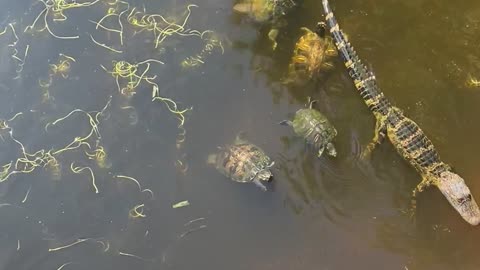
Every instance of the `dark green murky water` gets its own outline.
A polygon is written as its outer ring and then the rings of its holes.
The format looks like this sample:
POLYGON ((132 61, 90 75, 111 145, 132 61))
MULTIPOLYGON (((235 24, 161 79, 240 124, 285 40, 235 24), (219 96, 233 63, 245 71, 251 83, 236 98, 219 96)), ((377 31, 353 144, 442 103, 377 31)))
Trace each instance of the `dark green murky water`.
MULTIPOLYGON (((102 142, 112 167, 101 169, 80 150, 71 151, 57 158, 62 165, 62 180, 53 180, 52 175, 41 167, 28 174, 16 174, 0 184, 0 269, 233 269, 479 269, 480 261, 477 253, 480 231, 464 222, 437 190, 432 188, 421 194, 414 220, 407 214, 413 189, 421 179, 386 142, 376 150, 370 163, 361 165, 357 161, 360 150, 373 136, 373 117, 361 100, 339 61, 335 61, 336 68, 321 79, 302 88, 288 88, 281 83, 286 73, 291 52, 302 26, 313 27, 321 17, 320 1, 306 1, 287 16, 288 26, 280 30, 278 49, 274 53, 266 36, 268 29, 232 12, 233 1, 130 1, 131 6, 148 12, 181 17, 187 4, 197 4, 187 24, 188 28, 215 31, 223 41, 225 53, 213 52, 198 69, 183 70, 179 64, 184 57, 198 53, 203 45, 193 38, 172 36, 158 49, 154 49, 153 36, 147 33, 136 34, 125 23, 125 45, 122 54, 112 53, 91 43, 89 33, 105 43, 119 45, 118 37, 98 30, 87 20, 99 20, 109 7, 102 1, 90 7, 68 10, 66 22, 51 23, 52 30, 59 35, 80 37, 74 40, 59 40, 44 31, 32 35, 22 32, 42 10, 43 5, 34 1, 0 1, 0 28, 7 27, 7 32, 0 37, 0 118, 7 119, 19 112, 24 113, 9 123, 14 137, 22 142, 28 152, 62 148, 76 137, 88 134, 90 127, 85 115, 79 114, 46 131, 44 126, 76 109, 99 111, 112 95, 112 102, 98 124, 102 142), (220 145, 231 142, 239 131, 245 132, 249 140, 262 147, 276 162, 273 181, 265 194, 254 186, 230 182, 206 164, 206 157, 220 145), (194 107, 186 115, 186 138, 181 148, 176 148, 178 122, 162 102, 151 102, 151 87, 143 83, 129 103, 119 94, 114 79, 99 66, 111 67, 112 60, 138 62, 150 58, 161 60, 165 65, 151 63, 151 74, 156 74, 161 95, 175 100, 181 108, 194 107), (305 105, 308 95, 318 100, 317 108, 328 116, 339 132, 336 142, 339 157, 316 159, 290 129, 277 124, 305 105), (37 80, 48 78, 49 65, 56 62, 59 52, 74 57, 68 78, 55 77, 49 91, 53 98, 42 103, 42 90, 37 80), (99 193, 95 193, 87 170, 75 175, 70 169, 70 162, 93 169, 99 193), (116 179, 116 175, 134 176, 143 187, 153 190, 154 198, 139 190, 135 183, 116 179), (15 79, 18 62, 11 57, 15 47, 21 60, 28 44, 29 50, 19 78, 15 79), (143 203, 145 218, 129 218, 129 209, 143 203), (8 23, 13 23, 19 38, 15 46, 6 46, 15 40, 8 23), (184 200, 191 202, 188 207, 173 209, 171 205, 184 200), (183 175, 175 164, 178 159, 189 166, 183 175)), ((452 165, 466 180, 477 200, 480 196, 479 143, 477 121, 480 114, 480 88, 466 86, 469 76, 480 76, 480 3, 476 1, 391 0, 385 1, 331 1, 337 18, 361 57, 372 67, 386 96, 420 125, 433 141, 444 160, 452 165)), ((19 146, 9 138, 8 130, 1 130, 0 159, 3 165, 19 157, 19 146)))

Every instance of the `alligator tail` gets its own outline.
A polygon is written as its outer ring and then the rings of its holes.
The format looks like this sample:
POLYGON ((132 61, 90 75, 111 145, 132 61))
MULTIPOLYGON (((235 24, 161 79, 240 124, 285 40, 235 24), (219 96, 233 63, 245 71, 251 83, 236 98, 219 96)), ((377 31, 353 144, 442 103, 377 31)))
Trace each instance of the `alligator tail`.
POLYGON ((377 85, 375 76, 361 61, 353 47, 348 41, 344 34, 341 30, 331 9, 327 0, 322 0, 323 8, 327 25, 330 30, 331 35, 335 42, 336 47, 348 71, 349 75, 352 79, 356 88, 357 89, 367 105, 372 112, 378 112, 386 116, 391 106, 389 102, 385 97, 377 85))
POLYGON ((340 29, 335 17, 331 9, 327 0, 322 0, 323 7, 326 21, 328 27, 335 42, 337 48, 348 70, 355 71, 351 75, 353 79, 361 79, 362 75, 366 75, 368 71, 366 68, 362 70, 363 65, 360 60, 350 43, 348 41, 344 34, 340 29))

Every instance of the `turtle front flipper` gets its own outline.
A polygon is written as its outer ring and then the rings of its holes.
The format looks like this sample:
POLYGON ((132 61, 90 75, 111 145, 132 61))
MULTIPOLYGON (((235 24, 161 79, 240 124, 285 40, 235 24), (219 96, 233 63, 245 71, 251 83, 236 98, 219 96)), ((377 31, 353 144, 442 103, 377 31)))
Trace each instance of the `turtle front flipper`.
POLYGON ((267 189, 265 185, 257 178, 253 180, 253 183, 264 191, 264 192, 268 190, 267 189))
POLYGON ((307 105, 309 109, 313 109, 313 105, 319 101, 317 100, 312 99, 310 96, 309 96, 307 100, 307 104, 309 105, 307 105))
POLYGON ((328 61, 327 61, 323 63, 322 62, 321 68, 322 70, 327 71, 332 70, 334 67, 333 63, 328 61))
POLYGON ((289 120, 284 120, 278 123, 281 125, 288 126, 293 126, 293 122, 289 120))
POLYGON ((273 28, 269 31, 268 36, 271 41, 272 41, 273 45, 272 44, 272 49, 275 50, 277 46, 278 45, 276 41, 279 31, 278 29, 273 28))
POLYGON ((333 144, 334 143, 328 143, 326 147, 327 153, 330 156, 335 157, 337 156, 337 152, 333 144))
POLYGON ((334 42, 333 41, 330 37, 327 37, 326 40, 325 55, 329 57, 334 57, 338 56, 338 52, 334 42))
MULTIPOLYGON (((257 174, 253 180, 253 183, 259 187, 264 191, 267 191, 267 189, 263 183, 261 182, 269 182, 273 175, 271 171, 269 169, 265 169, 261 171, 257 173, 257 174)), ((267 166, 268 168, 272 166, 273 166, 274 162, 270 162, 272 163, 267 166)))

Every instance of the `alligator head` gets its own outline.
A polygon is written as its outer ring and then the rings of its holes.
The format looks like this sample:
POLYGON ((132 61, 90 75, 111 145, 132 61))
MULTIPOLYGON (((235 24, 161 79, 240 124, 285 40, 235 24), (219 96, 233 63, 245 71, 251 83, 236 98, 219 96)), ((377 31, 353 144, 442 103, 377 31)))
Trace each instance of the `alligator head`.
POLYGON ((458 175, 450 171, 446 171, 442 173, 441 172, 439 180, 436 185, 449 202, 455 209, 463 218, 467 222, 472 225, 478 225, 480 222, 480 210, 464 180, 458 175))

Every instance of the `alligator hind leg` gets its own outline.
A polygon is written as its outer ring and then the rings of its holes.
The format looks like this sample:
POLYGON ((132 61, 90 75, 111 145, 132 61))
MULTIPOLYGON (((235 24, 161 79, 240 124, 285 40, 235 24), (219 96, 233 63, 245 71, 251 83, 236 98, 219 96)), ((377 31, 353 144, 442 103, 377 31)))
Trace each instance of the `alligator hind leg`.
POLYGON ((387 129, 387 123, 386 116, 381 115, 379 114, 375 114, 376 118, 376 124, 374 133, 374 137, 371 143, 369 143, 364 151, 362 152, 361 157, 363 159, 368 159, 375 148, 375 147, 383 141, 386 135, 387 129))

